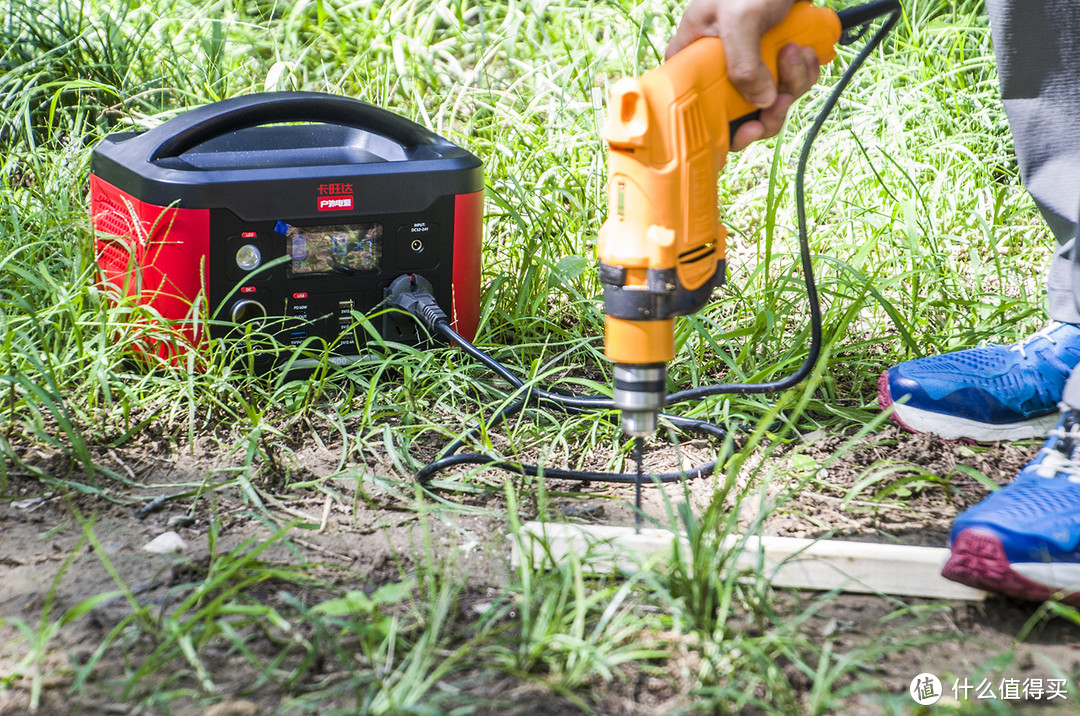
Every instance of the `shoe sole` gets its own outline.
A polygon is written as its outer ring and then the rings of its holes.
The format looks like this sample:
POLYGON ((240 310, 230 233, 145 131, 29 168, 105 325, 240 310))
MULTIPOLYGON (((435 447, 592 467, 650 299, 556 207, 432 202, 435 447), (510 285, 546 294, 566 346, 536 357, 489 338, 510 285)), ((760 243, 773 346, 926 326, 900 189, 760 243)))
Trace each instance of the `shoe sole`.
POLYGON ((884 411, 893 406, 891 419, 902 428, 912 433, 930 433, 947 440, 972 440, 978 442, 1012 441, 1047 437, 1049 433, 1061 420, 1060 413, 1053 412, 1016 423, 1000 424, 984 423, 945 414, 923 410, 900 403, 894 403, 889 389, 888 370, 881 372, 878 382, 878 397, 880 406, 884 411))
POLYGON ((1016 571, 1016 566, 1009 562, 999 537, 991 532, 974 529, 969 529, 961 532, 953 542, 951 553, 942 570, 942 575, 947 579, 986 591, 993 592, 1031 601, 1044 601, 1055 599, 1073 606, 1080 606, 1080 591, 1063 595, 1060 589, 1036 581, 1016 571))

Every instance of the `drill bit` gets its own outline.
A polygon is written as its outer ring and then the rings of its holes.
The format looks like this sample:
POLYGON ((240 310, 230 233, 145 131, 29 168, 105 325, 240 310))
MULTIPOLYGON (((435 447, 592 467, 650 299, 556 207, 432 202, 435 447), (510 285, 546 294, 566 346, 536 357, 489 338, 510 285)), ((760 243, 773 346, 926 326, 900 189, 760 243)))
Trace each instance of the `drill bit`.
POLYGON ((644 438, 638 435, 635 439, 634 447, 636 466, 635 499, 635 533, 639 533, 642 525, 642 493, 643 471, 643 452, 644 438))

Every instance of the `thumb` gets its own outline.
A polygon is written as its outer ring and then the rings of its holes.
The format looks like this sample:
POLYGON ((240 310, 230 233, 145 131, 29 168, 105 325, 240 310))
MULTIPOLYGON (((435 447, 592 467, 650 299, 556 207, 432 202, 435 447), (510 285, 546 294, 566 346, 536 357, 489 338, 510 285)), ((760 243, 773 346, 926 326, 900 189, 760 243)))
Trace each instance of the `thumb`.
POLYGON ((777 84, 768 67, 762 59, 760 47, 764 29, 758 32, 725 33, 723 38, 728 76, 734 86, 746 100, 760 108, 770 107, 777 99, 777 84))

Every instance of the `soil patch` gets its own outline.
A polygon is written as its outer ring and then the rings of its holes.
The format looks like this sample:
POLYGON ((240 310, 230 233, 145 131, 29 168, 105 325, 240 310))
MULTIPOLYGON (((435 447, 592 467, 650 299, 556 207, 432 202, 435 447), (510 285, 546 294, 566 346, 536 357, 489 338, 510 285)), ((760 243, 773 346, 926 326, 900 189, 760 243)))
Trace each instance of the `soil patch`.
MULTIPOLYGON (((485 488, 418 513, 407 481, 370 480, 370 471, 345 467, 331 445, 292 451, 293 474, 335 476, 315 488, 282 490, 254 485, 198 490, 235 475, 211 447, 164 450, 160 447, 113 452, 113 466, 148 488, 108 484, 108 499, 76 493, 62 494, 29 477, 9 477, 13 498, 0 502, 0 527, 5 551, 0 562, 1 674, 23 673, 0 690, 0 713, 19 713, 28 709, 33 669, 42 671, 41 713, 73 708, 69 691, 83 666, 131 610, 126 598, 167 610, 180 585, 197 579, 214 554, 252 549, 288 523, 294 528, 258 557, 262 562, 285 565, 302 561, 319 565, 322 588, 285 582, 262 585, 258 594, 269 602, 292 597, 309 606, 352 588, 367 592, 422 572, 420 562, 435 554, 460 578, 459 619, 465 624, 489 607, 512 578, 505 501, 500 489, 485 488), (118 590, 117 576, 131 595, 109 597, 49 636, 32 668, 25 666, 35 647, 20 624, 36 635, 89 597, 118 590), (189 546, 182 555, 145 553, 141 548, 157 535, 174 530, 189 546)), ((742 471, 753 489, 732 506, 742 530, 761 522, 765 534, 806 537, 834 535, 847 539, 943 546, 954 515, 1012 477, 1037 450, 1038 444, 970 446, 888 428, 853 442, 842 436, 810 436, 800 444, 781 446, 742 471)), ((872 695, 851 694, 846 713, 880 713, 882 691, 902 699, 916 673, 937 673, 947 687, 985 678, 1027 680, 1075 679, 1080 672, 1080 627, 1064 619, 1034 618, 1039 606, 995 597, 978 604, 840 595, 822 602, 802 628, 808 639, 831 642, 834 654, 885 643, 872 676, 881 687, 872 695)), ((622 678, 595 684, 592 705, 602 714, 662 714, 689 702, 679 687, 681 662, 676 654, 660 673, 628 671, 622 678)), ((548 516, 574 521, 633 524, 634 487, 554 481, 549 485, 548 516)), ((221 695, 214 714, 260 713, 278 709, 281 695, 266 687, 253 694, 248 688, 257 675, 243 659, 224 654, 209 657, 221 695)), ((479 674, 471 687, 497 705, 490 713, 533 713, 540 703, 546 713, 584 713, 572 699, 555 698, 537 681, 479 674)), ((93 684, 77 689, 76 712, 131 712, 121 690, 132 664, 112 652, 97 665, 93 684)), ((642 506, 649 519, 668 525, 681 502, 703 510, 722 477, 644 489, 642 506)), ((657 471, 712 459, 706 442, 650 451, 645 468, 657 471)), ((798 615, 822 595, 779 590, 773 607, 778 614, 798 615)), ((1076 694, 1065 702, 1020 703, 1044 713, 1075 713, 1076 694)), ((207 713, 201 701, 172 702, 171 712, 207 713)), ((523 495, 520 518, 534 518, 539 505, 534 495, 523 495)), ((41 454, 38 464, 61 470, 63 457, 41 454)), ((146 655, 145 646, 130 644, 129 656, 146 655)))

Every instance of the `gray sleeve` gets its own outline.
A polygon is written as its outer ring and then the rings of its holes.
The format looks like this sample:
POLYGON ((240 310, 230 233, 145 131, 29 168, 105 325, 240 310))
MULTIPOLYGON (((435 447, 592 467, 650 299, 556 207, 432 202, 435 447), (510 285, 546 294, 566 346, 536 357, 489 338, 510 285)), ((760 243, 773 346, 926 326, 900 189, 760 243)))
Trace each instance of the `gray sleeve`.
POLYGON ((987 0, 1003 101, 1012 132, 1022 180, 1060 243, 1071 240, 1080 205, 1080 3, 1075 0, 987 0))

